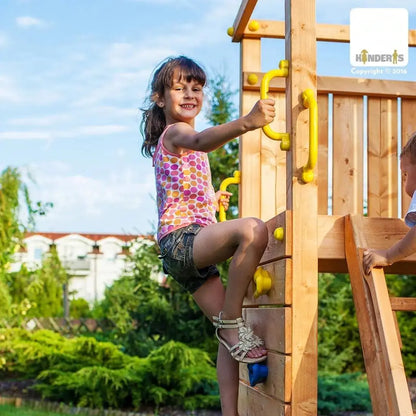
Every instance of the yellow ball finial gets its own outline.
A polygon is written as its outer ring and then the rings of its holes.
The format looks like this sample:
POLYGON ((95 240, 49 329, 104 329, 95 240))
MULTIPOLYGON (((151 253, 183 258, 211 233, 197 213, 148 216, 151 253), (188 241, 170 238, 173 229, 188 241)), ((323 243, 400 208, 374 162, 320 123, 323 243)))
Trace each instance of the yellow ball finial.
POLYGON ((227 33, 231 38, 234 34, 234 29, 233 27, 229 27, 227 30, 227 33))
POLYGON ((314 174, 313 170, 304 170, 302 173, 302 178, 303 182, 308 183, 312 182, 314 178, 314 174))
POLYGON ((279 227, 275 229, 273 234, 275 239, 281 241, 283 241, 284 237, 284 231, 283 227, 279 227))
POLYGON ((254 20, 253 20, 249 22, 248 29, 253 32, 257 31, 260 27, 260 25, 258 21, 254 20))
POLYGON ((247 80, 248 84, 251 85, 256 85, 258 81, 258 76, 256 74, 252 73, 248 75, 247 80))

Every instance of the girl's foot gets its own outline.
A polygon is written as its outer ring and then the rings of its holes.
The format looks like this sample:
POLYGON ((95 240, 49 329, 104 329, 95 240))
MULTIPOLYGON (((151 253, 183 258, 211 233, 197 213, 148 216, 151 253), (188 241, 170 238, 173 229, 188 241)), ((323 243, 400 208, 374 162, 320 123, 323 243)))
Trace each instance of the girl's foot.
POLYGON ((221 311, 218 317, 213 317, 214 326, 216 327, 216 335, 218 339, 227 349, 230 353, 232 357, 238 361, 246 363, 254 363, 264 361, 267 357, 267 350, 263 347, 264 342, 254 334, 251 328, 247 326, 242 318, 232 319, 224 319, 221 311))

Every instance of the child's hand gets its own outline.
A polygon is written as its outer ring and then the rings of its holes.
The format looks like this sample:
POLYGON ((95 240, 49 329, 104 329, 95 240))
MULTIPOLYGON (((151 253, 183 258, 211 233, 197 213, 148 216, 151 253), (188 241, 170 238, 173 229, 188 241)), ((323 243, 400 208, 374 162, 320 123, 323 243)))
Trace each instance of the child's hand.
POLYGON ((372 268, 378 266, 382 267, 391 265, 387 257, 387 250, 382 250, 368 249, 363 252, 363 265, 365 273, 369 274, 372 268))
POLYGON ((251 111, 245 117, 248 124, 248 129, 253 130, 264 126, 272 122, 275 117, 275 110, 274 106, 276 101, 272 99, 263 99, 256 102, 251 111))
POLYGON ((217 208, 216 210, 219 211, 219 208, 220 204, 224 207, 225 211, 227 211, 229 207, 229 200, 232 195, 232 193, 226 191, 222 191, 220 190, 216 192, 217 208))

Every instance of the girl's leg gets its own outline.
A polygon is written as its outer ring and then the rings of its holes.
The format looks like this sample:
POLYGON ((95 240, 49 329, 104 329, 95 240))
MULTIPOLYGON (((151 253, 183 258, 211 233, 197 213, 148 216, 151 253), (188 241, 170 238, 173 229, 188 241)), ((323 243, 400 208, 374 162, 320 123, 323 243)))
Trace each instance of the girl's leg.
MULTIPOLYGON (((221 400, 222 416, 238 416, 238 395, 239 371, 238 362, 234 360, 222 344, 220 343, 218 348, 217 365, 217 373, 221 400)), ((211 320, 213 315, 218 315, 223 308, 225 297, 225 290, 219 277, 211 278, 193 294, 194 299, 206 316, 211 320)))
MULTIPOLYGON (((265 223, 255 218, 243 218, 214 224, 203 228, 197 235, 194 241, 193 254, 195 265, 200 268, 223 261, 228 258, 232 257, 229 269, 227 287, 222 308, 224 319, 236 319, 242 315, 242 304, 246 291, 266 247, 268 239, 268 233, 265 223)), ((238 343, 238 330, 221 330, 221 336, 231 345, 238 343)), ((266 349, 259 347, 248 352, 248 357, 258 357, 266 354, 266 349)))

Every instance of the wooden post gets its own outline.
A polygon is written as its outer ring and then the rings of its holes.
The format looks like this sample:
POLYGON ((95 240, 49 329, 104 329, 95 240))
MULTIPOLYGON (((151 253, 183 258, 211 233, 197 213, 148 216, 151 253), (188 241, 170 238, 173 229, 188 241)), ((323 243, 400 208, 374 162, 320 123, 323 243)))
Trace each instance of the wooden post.
MULTIPOLYGON (((261 130, 258 129, 247 133, 240 138, 240 162, 241 180, 239 194, 239 209, 240 217, 254 216, 260 218, 261 210, 261 194, 259 185, 261 180, 260 174, 261 168, 261 130)), ((253 72, 260 71, 261 63, 261 43, 260 39, 242 39, 240 49, 241 72, 243 75, 245 71, 253 72)), ((243 115, 247 114, 259 98, 259 92, 255 91, 246 91, 241 96, 240 108, 243 115)), ((241 83, 241 90, 244 81, 242 78, 241 83)))
POLYGON ((292 286, 293 290, 292 307, 292 392, 291 415, 317 415, 317 321, 318 299, 318 260, 317 237, 317 191, 316 178, 310 183, 306 184, 301 181, 302 167, 308 162, 309 142, 309 111, 303 107, 301 95, 307 89, 312 89, 316 95, 316 25, 314 0, 285 0, 286 40, 286 58, 289 62, 289 74, 286 91, 286 121, 291 140, 291 148, 287 156, 287 209, 292 210, 292 286))

